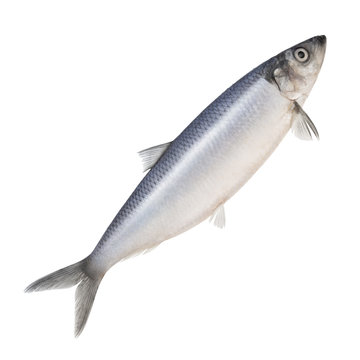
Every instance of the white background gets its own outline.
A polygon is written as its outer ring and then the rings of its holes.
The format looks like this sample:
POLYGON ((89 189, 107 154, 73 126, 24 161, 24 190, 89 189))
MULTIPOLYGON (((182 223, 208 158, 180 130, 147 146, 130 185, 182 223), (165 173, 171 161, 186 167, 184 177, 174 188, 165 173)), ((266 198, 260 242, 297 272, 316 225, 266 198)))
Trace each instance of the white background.
POLYGON ((151 1, 2 1, 0 11, 0 140, 1 174, 0 181, 1 255, 0 358, 5 359, 312 359, 360 359, 360 319, 359 154, 359 24, 355 1, 328 2, 304 1, 151 1), (289 134, 273 155, 243 189, 226 204, 227 226, 222 231, 205 222, 184 234, 163 244, 150 254, 131 259, 112 268, 102 281, 87 326, 78 340, 73 338, 74 289, 28 294, 22 293, 25 286, 39 277, 81 259, 91 251, 123 203, 143 176, 137 150, 172 140, 197 114, 231 84, 263 61, 298 42, 319 34, 327 34, 328 46, 324 64, 317 82, 304 108, 317 126, 321 142, 303 142, 289 134))

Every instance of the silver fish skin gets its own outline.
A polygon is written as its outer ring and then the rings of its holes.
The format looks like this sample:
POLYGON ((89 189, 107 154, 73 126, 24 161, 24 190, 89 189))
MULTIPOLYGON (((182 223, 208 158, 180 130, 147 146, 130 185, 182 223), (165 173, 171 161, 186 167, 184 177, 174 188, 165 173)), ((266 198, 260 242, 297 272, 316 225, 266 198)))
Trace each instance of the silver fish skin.
POLYGON ((193 120, 177 138, 170 143, 157 146, 141 152, 148 172, 120 210, 91 254, 79 262, 54 272, 34 282, 26 288, 27 292, 69 287, 77 285, 76 298, 75 337, 81 333, 86 323, 99 285, 107 270, 119 261, 152 248, 165 241, 195 226, 215 213, 215 223, 222 228, 225 222, 223 204, 241 188, 271 154, 291 128, 299 138, 309 140, 313 134, 318 137, 316 128, 302 107, 316 80, 325 55, 326 36, 316 36, 285 50, 254 69, 230 87, 193 120))

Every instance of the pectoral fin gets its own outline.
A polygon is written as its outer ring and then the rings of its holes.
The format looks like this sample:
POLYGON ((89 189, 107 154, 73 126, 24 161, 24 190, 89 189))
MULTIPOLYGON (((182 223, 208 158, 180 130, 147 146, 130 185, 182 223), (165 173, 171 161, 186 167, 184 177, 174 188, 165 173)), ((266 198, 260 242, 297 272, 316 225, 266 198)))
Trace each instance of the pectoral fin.
POLYGON ((167 149, 171 143, 172 142, 167 142, 169 143, 166 143, 151 147, 143 150, 138 153, 142 161, 143 165, 143 170, 144 172, 148 170, 153 167, 167 149))
POLYGON ((223 228, 225 225, 225 214, 224 205, 222 204, 217 208, 213 214, 209 219, 210 223, 211 222, 213 221, 214 225, 220 228, 223 228))
POLYGON ((292 129, 294 134, 299 138, 303 140, 312 140, 312 132, 319 141, 319 135, 317 130, 315 126, 309 117, 297 102, 294 102, 293 117, 292 129))

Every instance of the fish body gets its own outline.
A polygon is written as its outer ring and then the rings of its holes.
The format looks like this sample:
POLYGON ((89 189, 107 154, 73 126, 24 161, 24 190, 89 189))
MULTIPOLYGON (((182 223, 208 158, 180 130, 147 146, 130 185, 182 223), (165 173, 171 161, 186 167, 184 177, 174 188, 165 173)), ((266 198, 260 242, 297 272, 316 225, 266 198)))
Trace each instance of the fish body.
POLYGON ((26 291, 36 291, 78 285, 76 293, 76 311, 75 334, 79 335, 84 327, 101 280, 107 270, 119 261, 133 255, 147 250, 195 226, 215 213, 217 226, 223 227, 225 221, 223 206, 226 201, 238 191, 266 160, 292 127, 297 136, 303 139, 311 139, 311 133, 318 136, 315 126, 301 107, 315 82, 324 58, 326 41, 325 36, 317 36, 286 50, 257 67, 229 88, 195 118, 193 122, 172 142, 141 151, 148 172, 118 213, 91 254, 83 260, 46 276, 29 285, 26 291))
POLYGON ((261 69, 249 74, 246 81, 239 81, 224 93, 203 112, 176 138, 138 186, 113 221, 91 256, 96 271, 104 271, 123 258, 140 251, 148 249, 191 228, 212 215, 217 208, 228 200, 253 174, 273 151, 291 127, 291 112, 292 102, 282 96, 274 86, 261 77, 261 69))

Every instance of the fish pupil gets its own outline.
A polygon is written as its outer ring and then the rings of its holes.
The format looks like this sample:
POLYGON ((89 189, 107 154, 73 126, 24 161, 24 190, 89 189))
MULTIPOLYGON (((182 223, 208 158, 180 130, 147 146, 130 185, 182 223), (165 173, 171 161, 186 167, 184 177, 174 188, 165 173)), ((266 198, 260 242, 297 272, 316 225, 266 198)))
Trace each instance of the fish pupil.
POLYGON ((305 53, 303 51, 299 51, 298 53, 298 57, 302 59, 305 57, 305 53))

